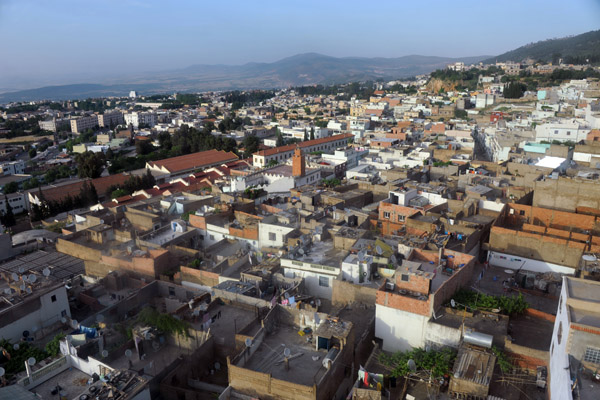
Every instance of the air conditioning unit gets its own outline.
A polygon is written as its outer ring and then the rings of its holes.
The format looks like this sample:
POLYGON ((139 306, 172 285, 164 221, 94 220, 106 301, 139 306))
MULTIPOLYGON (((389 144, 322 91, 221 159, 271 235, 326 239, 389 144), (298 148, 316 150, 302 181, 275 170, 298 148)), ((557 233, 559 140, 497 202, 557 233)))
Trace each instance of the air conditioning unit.
POLYGON ((386 290, 393 291, 395 290, 395 284, 392 282, 386 282, 386 286, 385 284, 386 290))

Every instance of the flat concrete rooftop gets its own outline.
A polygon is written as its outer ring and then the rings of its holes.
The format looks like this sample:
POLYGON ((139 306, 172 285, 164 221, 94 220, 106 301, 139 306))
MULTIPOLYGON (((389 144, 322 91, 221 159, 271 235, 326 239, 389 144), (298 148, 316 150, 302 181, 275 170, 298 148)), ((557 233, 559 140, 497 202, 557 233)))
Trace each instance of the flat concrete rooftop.
POLYGON ((316 351, 314 340, 310 343, 307 342, 307 336, 299 336, 297 328, 291 327, 280 327, 277 331, 265 337, 259 347, 246 364, 245 368, 256 371, 271 374, 273 378, 304 385, 310 386, 319 381, 327 370, 323 367, 322 362, 328 351, 324 349, 316 351), (284 348, 290 348, 292 358, 289 362, 290 369, 286 371, 283 361, 284 348), (313 357, 319 358, 313 361, 313 357))

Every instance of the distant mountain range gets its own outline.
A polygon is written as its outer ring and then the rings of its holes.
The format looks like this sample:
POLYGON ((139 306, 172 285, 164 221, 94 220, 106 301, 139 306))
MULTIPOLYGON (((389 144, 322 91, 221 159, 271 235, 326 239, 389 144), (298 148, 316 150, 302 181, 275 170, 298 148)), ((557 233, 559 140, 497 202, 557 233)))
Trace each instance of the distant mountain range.
POLYGON ((484 63, 489 63, 509 61, 520 62, 528 58, 538 61, 550 62, 555 58, 562 58, 565 63, 585 62, 587 58, 591 62, 597 63, 600 62, 600 30, 596 30, 574 36, 555 39, 550 39, 529 44, 489 59, 485 60, 484 63))
POLYGON ((252 89, 270 89, 315 84, 330 84, 379 79, 393 80, 428 73, 436 69, 445 67, 449 63, 460 61, 467 63, 477 62, 490 56, 453 58, 413 55, 394 58, 369 58, 351 57, 339 58, 313 53, 294 55, 272 63, 249 63, 242 65, 193 65, 184 69, 147 74, 120 80, 110 84, 77 84, 54 86, 4 93, 0 93, 0 103, 43 99, 56 100, 110 96, 123 96, 128 94, 131 89, 143 94, 219 90, 252 89))
POLYGON ((413 55, 395 58, 372 58, 350 57, 338 58, 315 53, 300 54, 271 63, 249 63, 242 65, 193 65, 183 69, 139 74, 114 80, 104 80, 94 84, 89 83, 49 86, 40 88, 0 93, 0 103, 43 99, 56 100, 111 96, 125 96, 133 89, 142 94, 220 90, 251 89, 267 89, 316 84, 330 84, 379 79, 390 80, 425 74, 453 62, 461 61, 465 63, 507 61, 520 61, 529 58, 546 62, 560 57, 567 63, 591 61, 600 64, 600 30, 571 37, 552 39, 526 45, 495 57, 486 56, 455 58, 413 55))

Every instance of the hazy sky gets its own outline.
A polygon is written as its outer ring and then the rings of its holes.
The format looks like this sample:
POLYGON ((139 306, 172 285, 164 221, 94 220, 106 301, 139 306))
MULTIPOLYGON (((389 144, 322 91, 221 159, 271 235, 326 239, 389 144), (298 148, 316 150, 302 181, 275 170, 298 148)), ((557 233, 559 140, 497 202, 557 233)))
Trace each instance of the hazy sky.
POLYGON ((93 82, 97 78, 133 72, 183 68, 192 64, 242 64, 248 62, 270 62, 299 53, 314 52, 335 56, 395 57, 412 54, 447 56, 495 55, 533 41, 582 33, 600 28, 600 0, 495 1, 489 0, 465 1, 439 0, 397 1, 309 0, 244 1, 206 0, 187 1, 107 0, 0 0, 0 87, 34 86, 39 83, 93 82))

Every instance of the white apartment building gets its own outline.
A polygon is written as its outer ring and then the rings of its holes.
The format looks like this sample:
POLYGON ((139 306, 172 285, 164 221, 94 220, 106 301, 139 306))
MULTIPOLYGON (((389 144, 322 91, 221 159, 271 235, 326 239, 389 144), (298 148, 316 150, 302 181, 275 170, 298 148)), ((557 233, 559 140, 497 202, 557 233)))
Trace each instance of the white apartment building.
POLYGON ((78 118, 74 118, 70 120, 71 127, 71 131, 75 133, 82 133, 90 129, 94 129, 99 126, 98 119, 98 115, 92 115, 88 116, 83 116, 78 118))
POLYGON ((0 213, 7 213, 7 201, 11 208, 12 208, 13 214, 18 214, 28 210, 28 198, 26 194, 22 193, 11 193, 0 198, 0 213))
POLYGON ((535 132, 536 130, 535 140, 536 142, 546 141, 551 142, 555 140, 562 142, 569 141, 578 142, 587 138, 587 136, 591 129, 588 127, 574 120, 566 121, 568 120, 558 120, 560 121, 550 122, 536 126, 535 132))
POLYGON ((16 161, 6 162, 0 163, 0 170, 3 176, 4 175, 9 175, 24 174, 25 172, 25 162, 22 160, 18 160, 20 161, 16 161))
POLYGON ((119 111, 108 112, 100 115, 98 115, 98 123, 100 127, 105 127, 116 126, 124 123, 123 114, 119 111))
POLYGON ((126 124, 132 126, 137 129, 141 124, 146 125, 152 127, 157 124, 157 115, 152 112, 133 112, 124 115, 124 119, 126 124))

